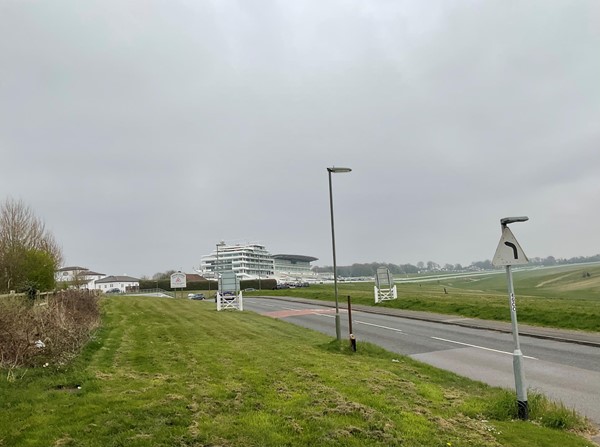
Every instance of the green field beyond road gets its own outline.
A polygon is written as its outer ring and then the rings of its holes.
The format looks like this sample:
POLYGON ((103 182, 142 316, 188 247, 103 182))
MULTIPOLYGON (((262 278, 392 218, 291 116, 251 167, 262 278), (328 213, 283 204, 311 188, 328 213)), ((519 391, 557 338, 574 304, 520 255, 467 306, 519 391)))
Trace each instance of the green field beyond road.
MULTIPOLYGON (((590 265, 579 265, 517 271, 513 274, 519 322, 533 325, 600 332, 600 264, 590 265)), ((397 281, 398 300, 382 302, 376 306, 460 315, 466 317, 505 321, 510 321, 506 275, 502 271, 481 276, 446 278, 431 281, 405 283, 397 281)), ((338 282, 340 302, 345 303, 347 294, 351 296, 353 304, 374 305, 374 284, 370 282, 338 282)), ((274 295, 311 298, 332 301, 334 296, 333 284, 326 284, 300 288, 254 292, 248 295, 274 295)))
POLYGON ((549 427, 563 427, 581 432, 587 425, 570 411, 550 404, 537 394, 529 397, 533 422, 512 421, 514 394, 453 375, 363 343, 356 354, 325 336, 287 323, 248 312, 216 312, 214 302, 121 296, 103 300, 104 326, 75 363, 65 369, 56 365, 16 371, 12 382, 3 373, 0 383, 0 446, 410 446, 584 446, 592 444, 574 433, 549 427))

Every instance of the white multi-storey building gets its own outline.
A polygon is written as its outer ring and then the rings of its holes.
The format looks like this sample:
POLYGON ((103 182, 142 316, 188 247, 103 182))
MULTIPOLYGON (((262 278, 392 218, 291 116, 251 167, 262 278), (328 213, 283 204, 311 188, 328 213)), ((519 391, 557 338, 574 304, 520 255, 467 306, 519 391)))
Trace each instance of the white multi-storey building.
POLYGON ((245 244, 227 245, 222 241, 211 254, 202 257, 201 261, 200 272, 204 277, 214 278, 218 272, 227 271, 234 271, 240 279, 274 278, 280 281, 293 280, 301 280, 315 276, 311 269, 310 262, 317 260, 317 258, 299 255, 271 255, 262 244, 245 244))
POLYGON ((263 245, 255 244, 246 244, 228 245, 224 243, 220 243, 212 253, 202 257, 200 270, 203 276, 208 277, 214 277, 216 273, 223 271, 234 271, 240 279, 266 278, 274 276, 274 267, 273 258, 263 245))

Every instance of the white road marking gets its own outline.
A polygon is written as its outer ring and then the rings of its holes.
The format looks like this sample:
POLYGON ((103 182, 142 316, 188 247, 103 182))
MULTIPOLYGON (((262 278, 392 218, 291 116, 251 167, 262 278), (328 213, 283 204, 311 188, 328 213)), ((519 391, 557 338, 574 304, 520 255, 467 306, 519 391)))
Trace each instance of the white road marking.
POLYGON ((403 332, 402 330, 385 326, 375 324, 371 323, 363 322, 365 321, 356 320, 356 323, 362 324, 370 326, 378 327, 379 328, 386 329, 398 332, 403 332))
MULTIPOLYGON (((499 353, 513 356, 513 353, 484 347, 471 344, 465 343, 460 342, 446 339, 437 337, 432 337, 430 338, 434 339, 447 342, 465 346, 476 348, 480 349, 499 353)), ((534 360, 540 360, 538 358, 523 355, 525 356, 522 357, 534 360)))

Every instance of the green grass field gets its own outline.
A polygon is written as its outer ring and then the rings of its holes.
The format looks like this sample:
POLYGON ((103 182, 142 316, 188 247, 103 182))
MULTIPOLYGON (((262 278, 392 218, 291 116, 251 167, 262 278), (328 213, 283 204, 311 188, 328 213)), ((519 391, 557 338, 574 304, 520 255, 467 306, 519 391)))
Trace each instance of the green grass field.
POLYGON ((407 446, 455 447, 464 446, 586 446, 592 443, 568 430, 585 431, 587 424, 570 411, 550 403, 535 393, 530 394, 532 422, 513 421, 515 397, 512 392, 491 388, 363 343, 356 354, 321 334, 249 312, 216 312, 214 303, 177 299, 118 296, 103 299, 104 325, 74 364, 67 367, 55 365, 15 371, 11 382, 4 373, 0 379, 0 446, 407 446))
MULTIPOLYGON (((528 324, 569 329, 576 329, 600 332, 600 265, 596 264, 515 271, 513 275, 519 322, 528 324)), ((504 321, 510 321, 510 311, 508 306, 507 281, 504 273, 472 277, 442 278, 436 281, 417 283, 405 283, 397 282, 398 299, 381 303, 376 305, 398 308, 460 315, 470 317, 504 321)), ((333 301, 334 297, 333 284, 313 285, 307 288, 262 291, 249 293, 249 295, 284 295, 333 301)), ((354 304, 375 305, 374 300, 373 283, 356 283, 338 282, 340 301, 345 302, 347 294, 351 296, 354 304)))

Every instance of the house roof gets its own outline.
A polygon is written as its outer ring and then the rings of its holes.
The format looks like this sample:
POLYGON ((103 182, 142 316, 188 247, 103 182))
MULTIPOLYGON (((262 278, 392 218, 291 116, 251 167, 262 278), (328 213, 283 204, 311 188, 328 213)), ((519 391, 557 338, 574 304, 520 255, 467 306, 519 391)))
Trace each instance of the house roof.
POLYGON ((94 271, 86 270, 85 272, 81 272, 82 274, 87 275, 98 275, 102 276, 106 274, 103 273, 95 272, 94 271))
POLYGON ((275 259, 280 259, 292 261, 310 262, 318 260, 318 258, 314 257, 301 255, 283 254, 277 254, 272 256, 275 259))
POLYGON ((123 276, 111 275, 96 281, 96 284, 101 283, 122 282, 139 282, 139 279, 128 276, 123 276))
POLYGON ((76 266, 66 266, 68 267, 64 267, 57 270, 57 272, 70 271, 87 271, 88 269, 84 267, 76 266))
POLYGON ((187 282, 198 281, 202 281, 206 279, 202 276, 198 274, 186 274, 186 280, 187 282))

